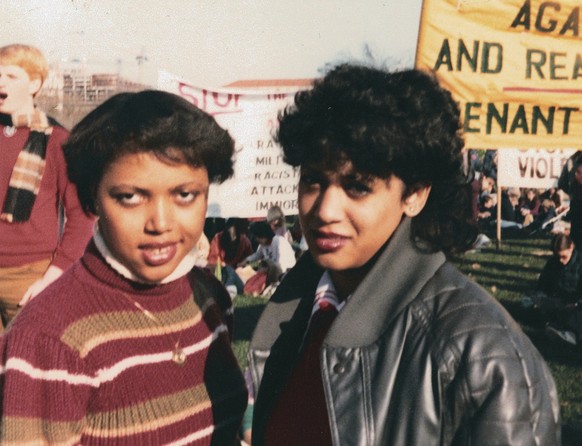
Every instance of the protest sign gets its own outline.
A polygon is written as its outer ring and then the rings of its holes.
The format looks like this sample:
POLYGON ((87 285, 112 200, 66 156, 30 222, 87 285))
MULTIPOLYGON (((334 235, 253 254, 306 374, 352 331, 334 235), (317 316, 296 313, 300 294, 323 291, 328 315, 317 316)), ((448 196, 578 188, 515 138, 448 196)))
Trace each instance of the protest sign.
POLYGON ((498 186, 532 188, 546 189, 557 186, 557 182, 564 165, 575 150, 558 150, 552 151, 528 149, 530 150, 507 149, 498 151, 498 163, 497 180, 498 186))
POLYGON ((582 48, 580 0, 424 0, 416 56, 416 67, 434 71, 444 87, 451 91, 460 104, 467 148, 533 148, 556 149, 578 147, 582 138, 582 48))
POLYGON ((236 142, 235 173, 233 177, 222 184, 211 186, 209 196, 208 217, 235 217, 250 218, 265 217, 269 208, 277 204, 287 216, 297 214, 297 192, 298 172, 283 162, 282 151, 272 138, 278 124, 277 115, 284 107, 292 103, 294 93, 293 89, 275 89, 271 92, 228 89, 215 89, 211 90, 197 87, 174 75, 161 70, 158 80, 158 88, 181 96, 213 116, 222 127, 227 129, 236 142))

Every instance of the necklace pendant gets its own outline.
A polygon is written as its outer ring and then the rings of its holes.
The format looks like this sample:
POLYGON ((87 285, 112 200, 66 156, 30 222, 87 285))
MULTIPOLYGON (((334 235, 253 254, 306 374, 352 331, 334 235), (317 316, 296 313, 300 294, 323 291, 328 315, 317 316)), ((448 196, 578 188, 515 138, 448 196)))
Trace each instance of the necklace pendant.
POLYGON ((177 364, 180 365, 184 364, 186 360, 186 355, 182 348, 178 347, 176 347, 173 352, 172 355, 172 361, 177 364))
POLYGON ((12 126, 5 126, 3 130, 3 133, 5 137, 9 138, 15 135, 16 131, 16 127, 12 126))

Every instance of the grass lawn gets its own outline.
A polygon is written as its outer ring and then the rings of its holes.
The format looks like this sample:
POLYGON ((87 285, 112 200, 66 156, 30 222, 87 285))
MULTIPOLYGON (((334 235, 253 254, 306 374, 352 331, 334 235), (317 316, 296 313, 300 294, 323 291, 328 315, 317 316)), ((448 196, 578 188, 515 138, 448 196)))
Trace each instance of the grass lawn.
MULTIPOLYGON (((549 364, 556 382, 560 399, 563 428, 563 446, 582 445, 582 346, 575 347, 548 340, 543 333, 543 322, 519 305, 520 298, 534 288, 538 276, 547 259, 551 254, 549 247, 549 238, 541 236, 532 237, 512 236, 504 236, 499 247, 495 244, 478 252, 473 252, 451 259, 461 270, 486 289, 501 302, 528 335, 549 364)), ((255 324, 267 300, 239 294, 235 300, 235 352, 243 368, 247 365, 246 352, 255 324)))

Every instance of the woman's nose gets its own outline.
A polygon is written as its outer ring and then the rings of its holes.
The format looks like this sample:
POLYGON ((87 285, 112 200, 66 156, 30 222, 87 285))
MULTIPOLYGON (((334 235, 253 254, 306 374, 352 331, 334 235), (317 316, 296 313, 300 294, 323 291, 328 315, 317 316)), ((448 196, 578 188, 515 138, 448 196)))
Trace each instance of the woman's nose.
POLYGON ((326 188, 322 191, 317 204, 317 213, 321 221, 328 223, 340 220, 343 213, 344 194, 342 188, 333 185, 326 188))
POLYGON ((149 207, 146 225, 146 231, 154 233, 162 233, 171 229, 173 222, 173 210, 172 205, 165 200, 160 199, 152 202, 149 207))

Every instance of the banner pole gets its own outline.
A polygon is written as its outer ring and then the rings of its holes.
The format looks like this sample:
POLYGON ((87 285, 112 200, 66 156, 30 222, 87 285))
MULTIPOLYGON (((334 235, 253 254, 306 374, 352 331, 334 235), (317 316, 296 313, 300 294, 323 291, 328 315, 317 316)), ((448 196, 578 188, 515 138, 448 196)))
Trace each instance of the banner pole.
POLYGON ((497 197, 497 223, 496 227, 497 249, 500 249, 501 243, 501 204, 502 206, 501 197, 501 189, 498 185, 498 182, 496 177, 495 183, 496 181, 497 197))

